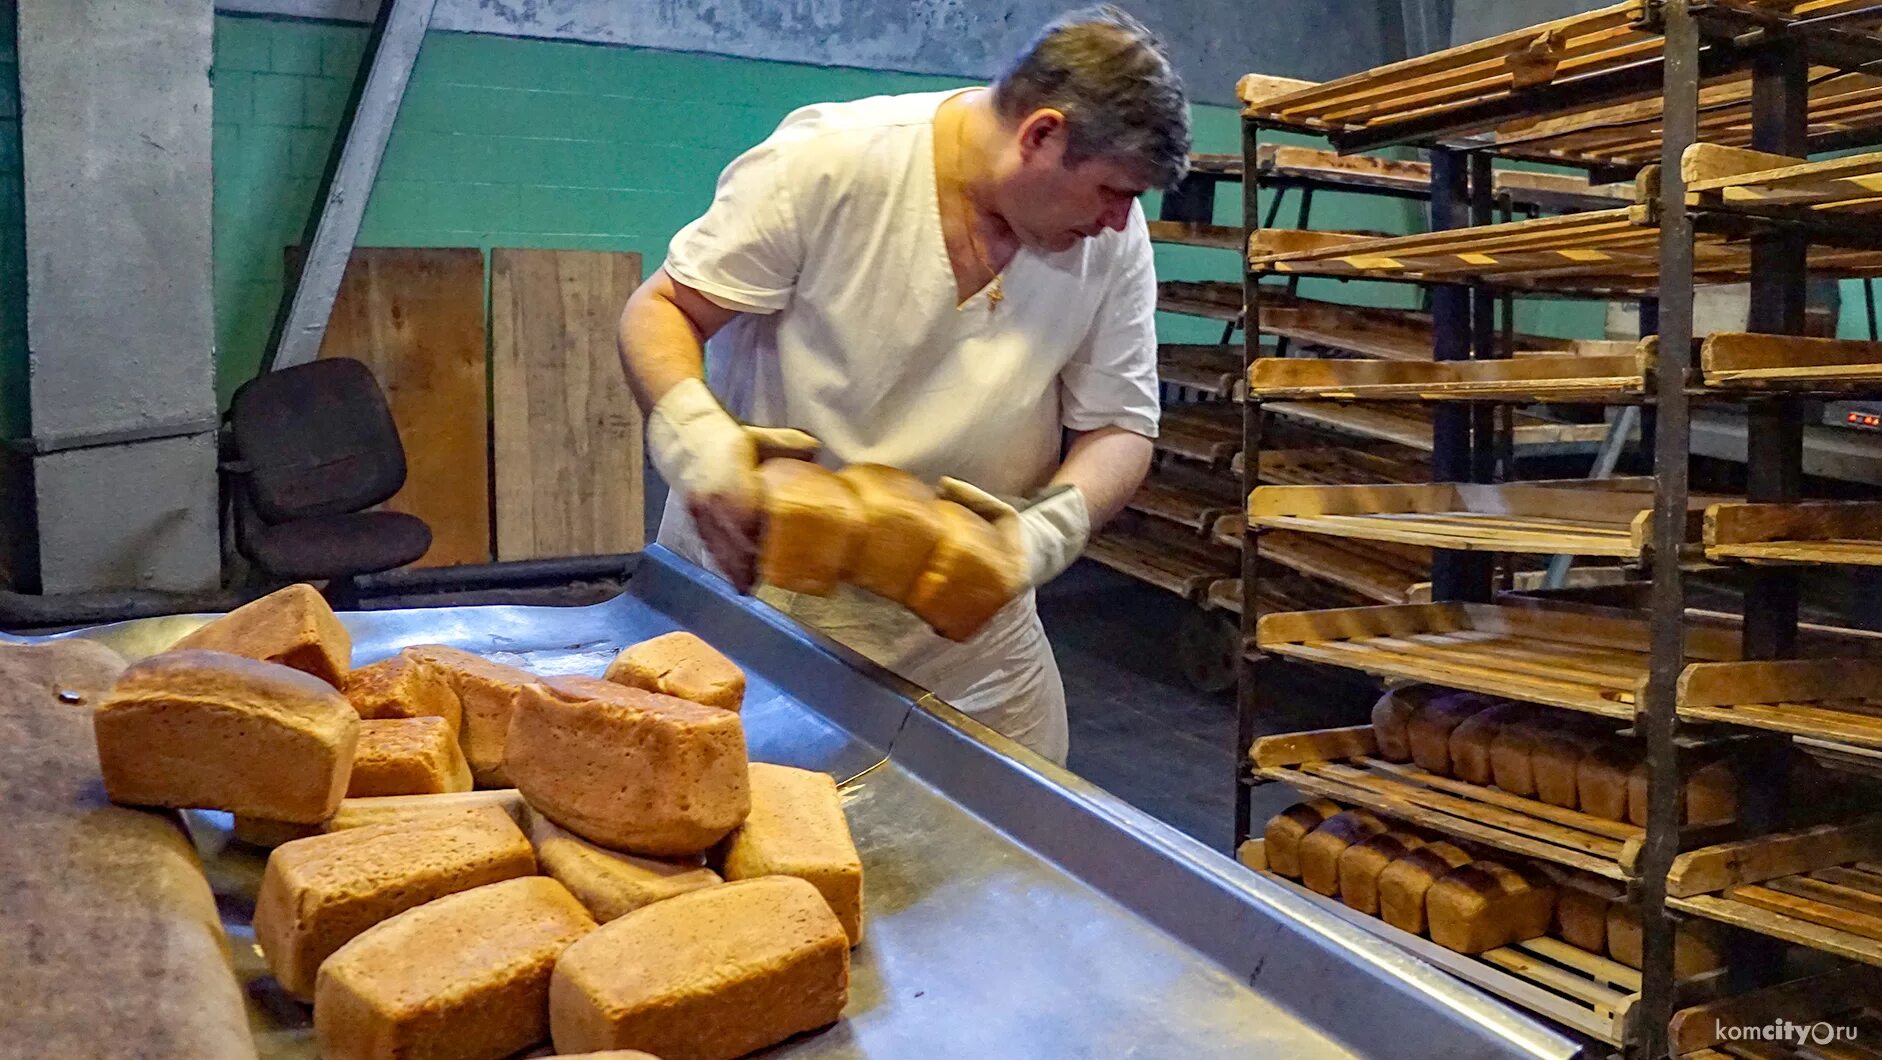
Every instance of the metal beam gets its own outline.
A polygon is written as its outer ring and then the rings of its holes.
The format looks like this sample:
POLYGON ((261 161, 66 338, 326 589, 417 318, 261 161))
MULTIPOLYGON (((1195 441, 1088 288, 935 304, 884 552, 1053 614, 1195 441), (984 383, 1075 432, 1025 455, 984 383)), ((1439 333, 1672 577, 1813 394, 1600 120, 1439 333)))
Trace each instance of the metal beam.
POLYGON ((378 15, 348 111, 326 170, 321 206, 309 223, 298 268, 291 268, 262 371, 304 364, 318 357, 330 316, 400 106, 437 0, 387 0, 378 15))

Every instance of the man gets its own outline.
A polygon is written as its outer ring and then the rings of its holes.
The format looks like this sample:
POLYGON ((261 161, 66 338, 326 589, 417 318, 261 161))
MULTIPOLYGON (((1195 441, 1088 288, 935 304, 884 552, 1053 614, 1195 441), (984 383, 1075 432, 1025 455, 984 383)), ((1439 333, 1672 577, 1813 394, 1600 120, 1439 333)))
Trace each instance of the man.
MULTIPOLYGON (((1138 195, 1180 181, 1188 165, 1188 111, 1181 84, 1145 28, 1109 6, 1061 17, 989 87, 803 107, 723 171, 711 209, 674 237, 665 264, 627 302, 618 336, 630 383, 648 416, 651 459, 672 488, 658 541, 749 589, 760 525, 756 463, 761 451, 815 451, 832 468, 865 461, 897 466, 953 490, 1035 499, 1020 515, 1029 585, 1047 581, 1076 559, 1092 529, 1118 512, 1147 472, 1157 427, 1153 263, 1138 195)), ((852 589, 819 599, 764 588, 759 596, 1051 759, 1063 762, 1068 742, 1063 688, 1029 588, 965 644, 942 640, 902 608, 852 589)))

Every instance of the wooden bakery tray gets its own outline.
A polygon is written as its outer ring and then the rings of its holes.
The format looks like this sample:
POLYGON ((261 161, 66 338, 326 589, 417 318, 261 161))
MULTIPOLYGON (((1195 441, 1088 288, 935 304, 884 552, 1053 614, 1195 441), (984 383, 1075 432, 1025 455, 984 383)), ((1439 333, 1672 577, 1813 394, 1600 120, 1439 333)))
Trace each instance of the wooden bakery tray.
POLYGON ((1206 537, 1185 533, 1180 527, 1157 526, 1155 521, 1139 517, 1116 519, 1088 543, 1083 557, 1193 602, 1201 602, 1213 582, 1240 573, 1240 554, 1225 548, 1206 537))
MULTIPOLYGON (((1262 403, 1266 412, 1364 438, 1388 441, 1428 453, 1433 449, 1433 421, 1430 409, 1407 403, 1351 403, 1283 401, 1262 403)), ((1520 451, 1575 451, 1590 449, 1606 438, 1606 423, 1580 424, 1549 421, 1526 413, 1516 413, 1512 442, 1520 451)))
POLYGON ((1841 564, 1882 567, 1882 502, 1805 502, 1801 503, 1742 503, 1714 505, 1706 509, 1703 533, 1707 558, 1718 561, 1757 564, 1841 564))
POLYGON ((1856 822, 1826 825, 1703 848, 1676 856, 1668 875, 1669 905, 1695 914, 1872 965, 1882 965, 1882 816, 1856 822))
MULTIPOLYGON (((1414 460, 1343 446, 1330 445, 1325 448, 1303 448, 1263 449, 1260 455, 1259 481, 1264 484, 1289 485, 1334 485, 1364 482, 1389 483, 1428 482, 1430 477, 1429 462, 1422 459, 1414 460)), ((1231 463, 1231 470, 1238 475, 1242 472, 1241 454, 1237 454, 1231 463)))
POLYGON ((1176 221, 1152 220, 1147 223, 1149 239, 1154 243, 1160 243, 1226 250, 1239 250, 1243 244, 1242 230, 1237 227, 1176 221))
MULTIPOLYGON (((1264 529, 1295 531, 1454 550, 1644 558, 1651 544, 1653 496, 1651 479, 1594 479, 1574 485, 1464 484, 1310 486, 1261 486, 1250 496, 1250 523, 1264 529)), ((1686 535, 1697 549, 1704 499, 1694 498, 1686 535)))
POLYGON ((1689 666, 1679 680, 1680 715, 1691 720, 1727 723, 1866 748, 1882 748, 1882 659, 1834 657, 1763 661, 1713 662, 1689 666))
POLYGON ((1267 871, 1263 840, 1246 841, 1237 852, 1238 860, 1289 891, 1332 915, 1374 934, 1465 981, 1568 1028, 1611 1045, 1625 1044, 1628 1012, 1638 1000, 1642 977, 1635 969, 1552 938, 1538 938, 1472 956, 1462 955, 1353 909, 1334 898, 1318 894, 1295 881, 1267 871))
MULTIPOLYGON (((1338 538, 1283 530, 1263 532, 1259 544, 1259 556, 1265 560, 1313 578, 1341 586, 1361 599, 1381 603, 1409 603, 1418 584, 1429 577, 1431 558, 1430 549, 1376 542, 1358 543, 1338 538)), ((1240 519, 1230 514, 1217 521, 1215 535, 1218 540, 1239 542, 1240 519)))
POLYGON ((1157 450, 1209 465, 1222 465, 1242 450, 1243 432, 1241 407, 1234 402, 1194 402, 1164 407, 1154 445, 1157 450))
POLYGON ((1628 878, 1621 861, 1627 842, 1641 839, 1645 830, 1626 822, 1616 822, 1428 772, 1408 763, 1392 763, 1377 757, 1377 743, 1371 725, 1264 736, 1255 742, 1248 753, 1259 777, 1285 783, 1304 793, 1362 806, 1404 821, 1522 855, 1539 858, 1615 880, 1628 878))
POLYGON ((1728 1060, 1750 1055, 1758 1060, 1821 1060, 1828 1055, 1843 1060, 1873 1060, 1882 1054, 1882 977, 1862 966, 1844 968, 1756 989, 1685 1008, 1676 1013, 1670 1025, 1670 1048, 1677 1060, 1728 1060), (1841 1037, 1839 1032, 1815 1041, 1772 1042, 1746 1036, 1781 1020, 1803 1027, 1825 1026, 1849 1032, 1852 1037, 1841 1037), (1827 1053, 1819 1050, 1827 1046, 1837 1051, 1827 1053))
POLYGON ((1241 284, 1222 281, 1159 281, 1157 287, 1157 311, 1204 317, 1227 322, 1240 321, 1244 304, 1241 284))
POLYGON ((1231 398, 1237 395, 1243 371, 1241 346, 1226 344, 1200 344, 1160 343, 1158 350, 1159 383, 1192 389, 1217 398, 1231 398))
POLYGON ((1719 333, 1706 337, 1700 344, 1700 372, 1707 387, 1746 391, 1766 391, 1846 397, 1863 395, 1882 389, 1882 343, 1864 341, 1741 333, 1719 333))
MULTIPOLYGON (((1343 155, 1332 151, 1294 145, 1260 144, 1257 151, 1258 167, 1264 182, 1339 188, 1345 187, 1422 198, 1430 195, 1431 178, 1430 163, 1354 154, 1343 155)), ((1493 195, 1519 206, 1535 206, 1545 210, 1597 208, 1632 194, 1628 185, 1591 186, 1585 178, 1577 175, 1496 169, 1492 175, 1493 195)))
POLYGON ((1577 342, 1560 354, 1522 356, 1495 360, 1394 362, 1390 361, 1266 356, 1252 362, 1248 391, 1260 400, 1483 401, 1627 404, 1645 402, 1649 396, 1653 343, 1617 342, 1577 342))
POLYGON ((1223 477, 1196 475, 1176 475, 1173 470, 1152 472, 1126 503, 1127 509, 1189 529, 1200 535, 1213 532, 1216 523, 1226 514, 1235 512, 1239 505, 1234 485, 1223 477))

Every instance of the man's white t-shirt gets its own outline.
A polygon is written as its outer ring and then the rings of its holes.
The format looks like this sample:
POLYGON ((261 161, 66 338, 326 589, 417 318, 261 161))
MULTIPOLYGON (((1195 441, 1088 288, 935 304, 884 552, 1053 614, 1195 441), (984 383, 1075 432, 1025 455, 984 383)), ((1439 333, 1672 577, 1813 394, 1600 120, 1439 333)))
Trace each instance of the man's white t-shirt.
MULTIPOLYGON (((768 139, 736 159, 721 175, 711 209, 674 236, 664 267, 672 277, 723 306, 744 311, 707 343, 707 382, 732 414, 749 424, 798 427, 821 439, 827 465, 872 462, 903 468, 931 482, 947 474, 1002 494, 1022 496, 1043 486, 1059 463, 1062 428, 1084 431, 1115 425, 1154 438, 1158 421, 1153 260, 1141 208, 1133 207, 1128 224, 1053 254, 1022 247, 1003 273, 1004 300, 991 306, 984 289, 960 304, 942 232, 933 162, 935 111, 951 91, 813 105, 791 113, 768 139)), ((822 600, 767 593, 766 598, 1023 742, 1064 757, 1063 693, 1054 719, 1025 718, 1033 700, 1057 691, 1057 676, 1029 593, 964 646, 944 641, 900 609, 853 591, 822 600)), ((670 497, 659 540, 702 564, 709 563, 681 504, 670 497)))

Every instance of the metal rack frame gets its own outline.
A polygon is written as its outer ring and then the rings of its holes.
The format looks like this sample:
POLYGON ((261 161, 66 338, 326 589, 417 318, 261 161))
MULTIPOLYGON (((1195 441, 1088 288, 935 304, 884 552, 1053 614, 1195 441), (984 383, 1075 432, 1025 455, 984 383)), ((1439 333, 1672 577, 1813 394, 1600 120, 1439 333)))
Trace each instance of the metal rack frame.
MULTIPOLYGON (((1637 29, 1660 35, 1654 58, 1584 77, 1511 88, 1499 95, 1372 128, 1318 129, 1245 112, 1242 124, 1245 165, 1252 174, 1265 127, 1323 133, 1342 152, 1405 144, 1432 150, 1431 229, 1484 225, 1491 220, 1490 157, 1524 155, 1474 136, 1503 120, 1659 91, 1658 294, 1642 300, 1642 332, 1659 334, 1659 366, 1642 401, 1654 422, 1649 433, 1655 477, 1648 617, 1652 626, 1647 677, 1634 715, 1650 765, 1646 832, 1629 886, 1644 925, 1642 987, 1626 1055, 1653 1058, 1668 1055, 1669 1027, 1677 1005, 1667 875, 1678 853, 1713 838, 1683 827, 1678 816, 1689 751, 1677 707, 1689 633, 1684 549, 1690 482, 1695 236, 1708 231, 1747 238, 1752 259, 1750 332, 1801 336, 1811 226, 1713 215, 1688 204, 1681 159, 1698 137, 1701 84, 1724 74, 1749 71, 1750 148, 1789 157, 1882 140, 1874 125, 1837 136, 1813 135, 1809 110, 1813 63, 1843 68, 1882 65, 1882 38, 1846 29, 1849 18, 1877 16, 1873 6, 1802 20, 1726 0, 1646 0, 1637 29)), ((1797 396, 1749 395, 1748 501, 1796 502, 1802 493, 1803 415, 1797 396)), ((1439 404, 1433 445, 1438 482, 1491 482, 1505 462, 1507 436, 1488 402, 1439 404)), ((1426 281, 1432 289, 1437 361, 1494 357, 1499 303, 1508 329, 1507 290, 1486 283, 1426 281)), ((1747 660, 1792 658, 1798 639, 1798 568, 1771 565, 1742 571, 1749 600, 1740 651, 1747 660)), ((1754 749, 1739 826, 1748 835, 1766 834, 1780 823, 1791 738, 1738 729, 1754 749)), ((1259 781, 1248 757, 1260 704, 1259 659, 1244 662, 1238 690, 1236 843, 1252 832, 1250 788, 1259 781)), ((1487 556, 1439 552, 1432 599, 1461 602, 1488 601, 1494 587, 1487 556)), ((1768 982, 1779 950, 1772 940, 1753 940, 1732 954, 1731 973, 1738 986, 1768 982)), ((1260 451, 1261 398, 1251 391, 1243 413, 1245 468, 1256 465, 1260 451)), ((1253 527, 1243 526, 1243 584, 1258 584, 1260 539, 1253 527)), ((1263 227, 1258 178, 1244 181, 1244 225, 1251 234, 1263 227)), ((1262 272, 1245 264, 1243 288, 1250 319, 1258 322, 1262 272)), ((1244 370, 1261 354, 1259 328, 1244 332, 1244 370)), ((1243 614, 1242 634, 1253 646, 1256 616, 1243 614)), ((1606 178, 1628 175, 1589 166, 1606 178)), ((1244 496, 1256 483, 1244 472, 1244 496)))

